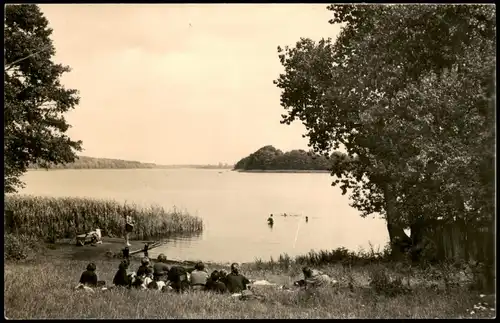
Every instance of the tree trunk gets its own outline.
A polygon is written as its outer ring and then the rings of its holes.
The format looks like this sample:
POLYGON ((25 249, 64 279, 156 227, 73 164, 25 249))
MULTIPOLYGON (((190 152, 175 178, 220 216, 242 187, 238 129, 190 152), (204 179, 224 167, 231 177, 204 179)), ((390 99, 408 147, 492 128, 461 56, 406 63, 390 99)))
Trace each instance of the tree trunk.
POLYGON ((387 183, 384 188, 384 192, 385 206, 387 226, 389 235, 391 250, 391 255, 395 260, 399 260, 403 259, 405 253, 411 246, 411 240, 400 225, 397 222, 398 217, 397 212, 395 205, 396 200, 396 196, 393 191, 391 184, 387 183))

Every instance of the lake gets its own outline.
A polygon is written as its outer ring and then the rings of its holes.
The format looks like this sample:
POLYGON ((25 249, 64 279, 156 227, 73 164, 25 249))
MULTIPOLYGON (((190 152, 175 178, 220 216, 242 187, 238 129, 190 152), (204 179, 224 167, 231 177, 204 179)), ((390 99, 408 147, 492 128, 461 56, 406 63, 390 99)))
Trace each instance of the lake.
POLYGON ((201 236, 169 239, 165 246, 150 251, 150 256, 154 257, 162 251, 171 259, 196 260, 223 262, 248 262, 260 258, 264 260, 275 259, 284 252, 292 256, 306 253, 312 250, 332 249, 342 247, 353 250, 370 249, 370 244, 381 250, 389 239, 384 220, 372 217, 361 218, 358 211, 349 206, 348 195, 342 196, 340 188, 330 186, 333 178, 327 173, 243 173, 226 170, 194 169, 133 169, 129 170, 79 170, 29 171, 22 177, 27 185, 20 193, 55 197, 66 196, 100 198, 131 202, 141 205, 156 204, 168 209, 179 208, 202 218, 205 226, 201 236), (271 229, 266 223, 270 213, 274 214, 274 225, 271 229), (283 213, 300 215, 283 217, 283 213), (307 224, 304 216, 309 217, 307 224))

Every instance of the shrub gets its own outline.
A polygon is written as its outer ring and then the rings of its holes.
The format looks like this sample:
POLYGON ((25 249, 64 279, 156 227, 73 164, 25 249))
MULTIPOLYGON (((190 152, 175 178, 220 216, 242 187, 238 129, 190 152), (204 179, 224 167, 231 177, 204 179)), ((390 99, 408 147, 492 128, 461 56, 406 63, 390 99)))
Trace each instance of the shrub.
POLYGON ((380 266, 376 266, 369 272, 370 276, 370 286, 375 293, 387 296, 396 296, 410 291, 409 287, 405 287, 400 277, 393 279, 388 275, 387 271, 384 267, 380 266))
POLYGON ((15 261, 22 260, 26 259, 32 256, 40 248, 37 240, 31 237, 24 235, 17 235, 8 233, 4 235, 4 261, 7 260, 15 261))

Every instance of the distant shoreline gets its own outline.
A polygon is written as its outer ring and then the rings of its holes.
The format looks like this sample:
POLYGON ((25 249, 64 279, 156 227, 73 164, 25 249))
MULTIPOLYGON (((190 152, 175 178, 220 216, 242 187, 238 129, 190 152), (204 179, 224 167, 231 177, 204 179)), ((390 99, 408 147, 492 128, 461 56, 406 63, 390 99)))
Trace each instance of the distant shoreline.
POLYGON ((234 169, 232 170, 236 172, 251 173, 330 173, 330 171, 326 170, 248 170, 234 169))
POLYGON ((173 169, 171 170, 180 169, 196 169, 219 170, 232 170, 232 167, 224 167, 220 168, 216 167, 196 166, 188 166, 190 165, 183 166, 179 166, 167 166, 145 167, 127 167, 115 168, 111 167, 105 168, 107 167, 83 168, 51 168, 47 169, 43 168, 28 168, 27 171, 51 171, 72 170, 144 170, 173 169))

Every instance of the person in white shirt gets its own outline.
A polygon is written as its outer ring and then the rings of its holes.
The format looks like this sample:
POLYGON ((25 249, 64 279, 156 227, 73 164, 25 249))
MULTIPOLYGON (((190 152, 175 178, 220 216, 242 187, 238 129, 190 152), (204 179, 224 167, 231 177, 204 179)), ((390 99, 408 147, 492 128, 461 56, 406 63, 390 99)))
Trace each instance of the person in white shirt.
POLYGON ((125 230, 126 232, 126 245, 130 247, 131 245, 129 242, 129 238, 130 234, 133 230, 134 224, 133 220, 131 216, 127 215, 126 218, 125 230))

